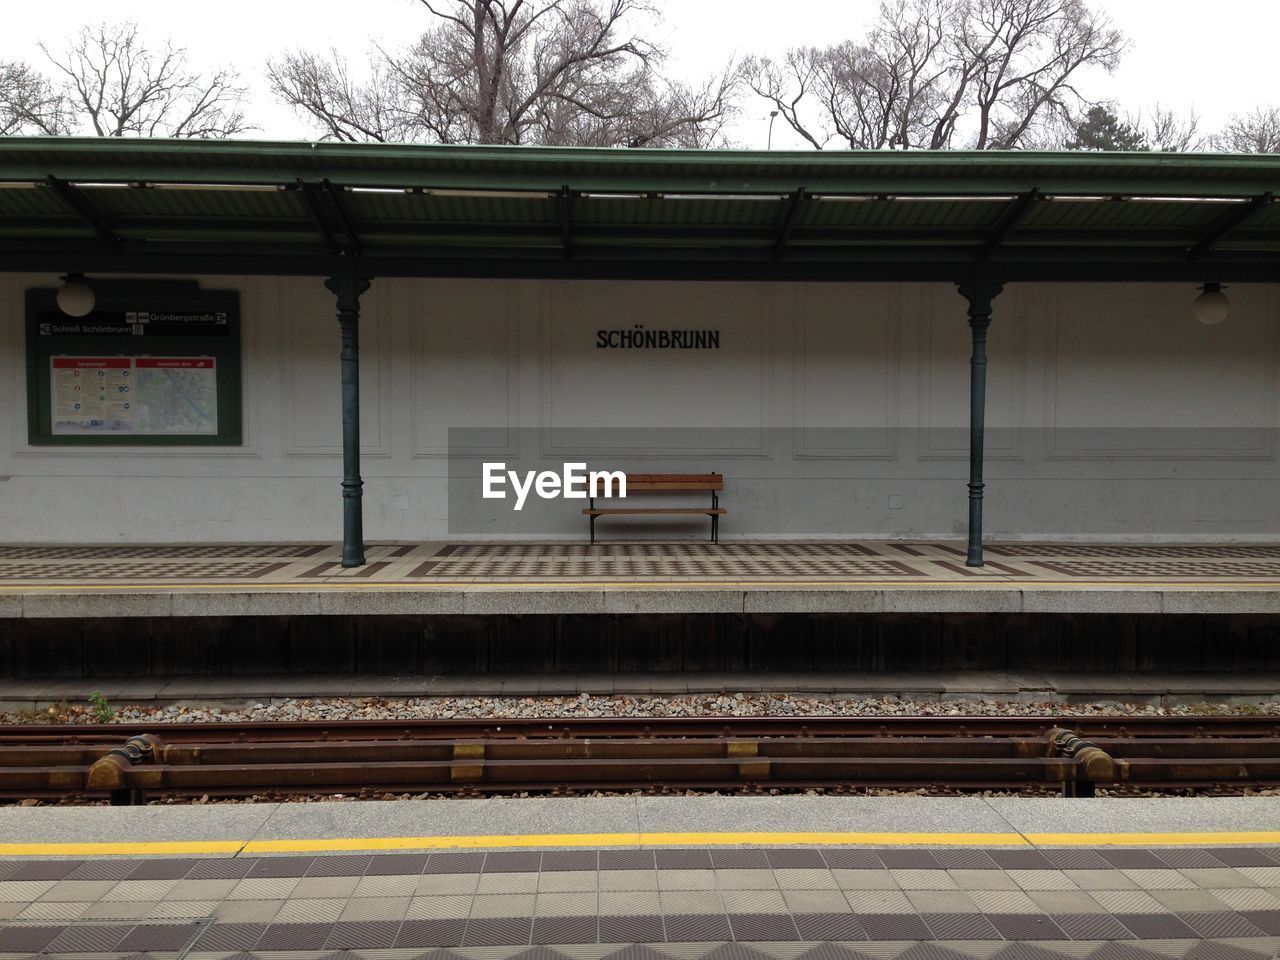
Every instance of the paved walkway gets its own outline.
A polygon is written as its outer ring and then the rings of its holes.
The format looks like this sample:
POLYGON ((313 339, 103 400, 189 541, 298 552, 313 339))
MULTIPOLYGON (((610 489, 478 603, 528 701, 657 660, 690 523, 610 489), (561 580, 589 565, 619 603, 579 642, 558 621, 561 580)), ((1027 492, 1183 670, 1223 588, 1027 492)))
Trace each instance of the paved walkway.
POLYGON ((989 544, 985 568, 966 568, 960 542, 810 541, 745 543, 471 544, 466 543, 370 544, 364 567, 343 569, 337 544, 156 545, 0 545, 0 618, 59 618, 366 615, 937 613, 1274 614, 1280 610, 1280 544, 989 544))
POLYGON ((82 588, 96 585, 209 584, 272 587, 360 581, 371 584, 482 585, 679 584, 683 585, 766 584, 818 584, 937 585, 997 583, 1073 585, 1179 583, 1231 586, 1280 584, 1280 544, 1165 544, 993 543, 986 546, 986 566, 966 568, 964 545, 959 542, 833 541, 771 542, 677 542, 483 544, 443 543, 369 545, 365 567, 342 568, 338 544, 148 545, 0 545, 0 586, 72 584, 82 588))
POLYGON ((779 797, 775 798, 629 798, 443 801, 194 807, 0 809, 0 957, 185 957, 207 960, 251 956, 297 960, 353 950, 358 957, 490 960, 670 960, 798 960, 1096 959, 1101 960, 1272 960, 1280 946, 1280 831, 1280 799, 1122 801, 779 797))

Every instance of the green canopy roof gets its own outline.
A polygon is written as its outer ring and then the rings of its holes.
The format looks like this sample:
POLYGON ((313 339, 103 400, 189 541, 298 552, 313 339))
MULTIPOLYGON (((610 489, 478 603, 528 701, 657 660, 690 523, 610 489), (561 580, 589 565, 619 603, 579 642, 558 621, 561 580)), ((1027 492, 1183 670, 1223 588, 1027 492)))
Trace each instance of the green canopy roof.
POLYGON ((1145 153, 699 151, 0 137, 0 270, 293 274, 327 274, 354 261, 371 276, 456 276, 961 280, 978 275, 1007 280, 1280 280, 1280 157, 1145 153))

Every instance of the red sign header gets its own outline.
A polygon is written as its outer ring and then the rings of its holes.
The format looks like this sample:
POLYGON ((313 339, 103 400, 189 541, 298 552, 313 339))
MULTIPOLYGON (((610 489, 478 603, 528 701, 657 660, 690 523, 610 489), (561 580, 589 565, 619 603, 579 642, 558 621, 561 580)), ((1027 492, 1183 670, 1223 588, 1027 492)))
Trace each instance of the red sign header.
POLYGON ((102 368, 121 369, 128 369, 133 364, 129 358, 85 358, 81 357, 69 358, 62 358, 54 357, 53 362, 54 369, 98 369, 102 368))
POLYGON ((210 357, 183 358, 169 357, 138 357, 134 362, 137 368, 188 369, 214 369, 214 358, 210 357))

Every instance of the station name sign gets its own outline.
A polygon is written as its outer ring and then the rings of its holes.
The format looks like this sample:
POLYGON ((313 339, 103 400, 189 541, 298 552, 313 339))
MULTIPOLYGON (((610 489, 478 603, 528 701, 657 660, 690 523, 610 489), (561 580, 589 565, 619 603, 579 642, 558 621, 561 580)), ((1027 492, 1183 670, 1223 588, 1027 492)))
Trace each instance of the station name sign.
POLYGON ((647 329, 641 324, 628 329, 601 329, 596 331, 596 349, 720 349, 720 329, 647 329))
POLYGON ((199 312, 113 311, 95 311, 91 318, 79 321, 69 320, 54 311, 41 311, 38 320, 38 333, 42 336, 227 336, 229 332, 228 313, 219 311, 199 312))

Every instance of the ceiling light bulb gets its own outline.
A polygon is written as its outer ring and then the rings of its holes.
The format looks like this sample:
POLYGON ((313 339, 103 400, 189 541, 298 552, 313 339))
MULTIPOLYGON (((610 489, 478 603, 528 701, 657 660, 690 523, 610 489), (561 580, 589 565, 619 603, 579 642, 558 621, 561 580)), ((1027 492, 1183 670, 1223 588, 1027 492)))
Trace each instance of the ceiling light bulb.
POLYGON ((82 275, 70 274, 64 278, 64 285, 56 292, 56 299, 57 305, 62 312, 68 316, 76 318, 84 317, 93 311, 96 303, 96 297, 91 287, 85 282, 82 275))
POLYGON ((1193 311, 1197 320, 1204 325, 1217 325, 1229 317, 1230 303, 1227 297, 1222 291, 1221 284, 1214 282, 1206 282, 1201 288, 1201 293, 1193 302, 1193 311))

